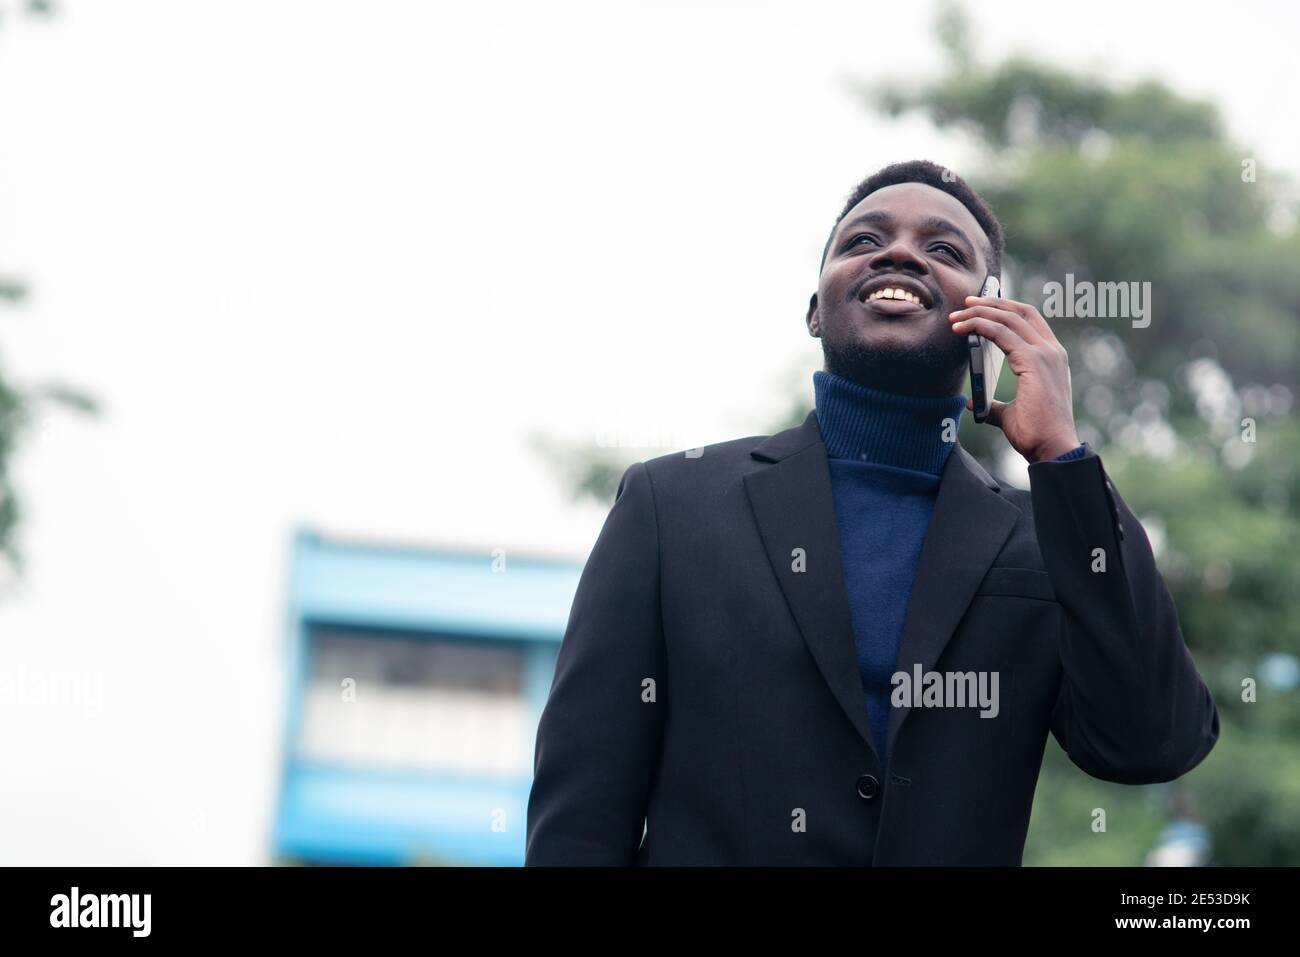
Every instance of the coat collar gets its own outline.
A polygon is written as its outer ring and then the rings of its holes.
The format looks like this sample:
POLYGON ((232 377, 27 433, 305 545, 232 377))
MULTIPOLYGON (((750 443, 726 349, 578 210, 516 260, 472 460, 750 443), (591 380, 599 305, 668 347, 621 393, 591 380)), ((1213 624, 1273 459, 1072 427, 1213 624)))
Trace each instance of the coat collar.
MULTIPOLYGON (((844 581, 827 456, 815 412, 810 412, 802 424, 765 438, 751 450, 751 457, 770 465, 746 475, 744 480, 767 555, 804 639, 826 683, 856 729, 875 754, 857 661, 847 590, 844 581)), ((1021 512, 1000 494, 1001 486, 959 443, 944 465, 930 523, 924 539, 906 615, 896 668, 907 672, 920 663, 923 672, 932 670, 1021 512)), ((889 753, 910 709, 892 707, 888 727, 889 753)))

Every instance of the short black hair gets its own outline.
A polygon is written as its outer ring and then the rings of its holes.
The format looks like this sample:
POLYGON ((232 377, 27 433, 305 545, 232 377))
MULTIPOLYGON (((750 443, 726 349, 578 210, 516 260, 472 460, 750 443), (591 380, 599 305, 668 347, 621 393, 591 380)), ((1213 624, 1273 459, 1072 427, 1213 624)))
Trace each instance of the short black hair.
POLYGON ((989 274, 1000 276, 1004 244, 1003 229, 998 219, 984 199, 954 172, 927 160, 913 160, 888 165, 866 178, 853 189, 830 231, 823 251, 820 269, 824 266, 835 230, 846 215, 867 196, 884 187, 902 183, 915 182, 930 186, 949 194, 963 204, 983 230, 987 240, 985 251, 989 274))

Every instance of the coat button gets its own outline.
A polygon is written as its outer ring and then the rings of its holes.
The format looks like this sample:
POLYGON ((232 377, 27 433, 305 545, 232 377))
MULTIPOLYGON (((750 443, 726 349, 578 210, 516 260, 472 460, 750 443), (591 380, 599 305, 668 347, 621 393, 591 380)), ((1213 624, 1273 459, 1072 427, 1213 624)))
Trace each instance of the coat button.
POLYGON ((857 792, 859 796, 865 800, 871 800, 877 795, 879 788, 879 782, 877 778, 870 774, 865 774, 857 779, 857 792))

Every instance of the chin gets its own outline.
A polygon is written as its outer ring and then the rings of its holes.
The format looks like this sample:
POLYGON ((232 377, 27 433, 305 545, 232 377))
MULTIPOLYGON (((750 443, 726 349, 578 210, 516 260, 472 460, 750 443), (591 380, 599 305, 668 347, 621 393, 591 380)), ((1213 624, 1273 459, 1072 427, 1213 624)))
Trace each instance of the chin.
POLYGON ((822 340, 826 370, 866 385, 898 393, 935 395, 956 394, 969 361, 964 338, 953 335, 954 347, 927 340, 916 342, 900 341, 892 338, 849 341, 845 343, 822 340))

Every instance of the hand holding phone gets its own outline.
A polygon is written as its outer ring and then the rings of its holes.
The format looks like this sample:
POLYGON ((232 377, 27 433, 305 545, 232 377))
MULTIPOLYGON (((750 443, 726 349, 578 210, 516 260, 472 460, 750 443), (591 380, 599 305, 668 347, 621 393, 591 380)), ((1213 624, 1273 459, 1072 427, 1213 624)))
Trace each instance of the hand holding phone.
POLYGON ((967 336, 971 398, 969 404, 976 422, 986 422, 1000 429, 1010 446, 1032 463, 1056 457, 1081 446, 1074 423, 1068 355, 1039 311, 1031 305, 1004 298, 995 277, 988 276, 979 297, 967 296, 967 307, 948 314, 955 333, 967 336), (1017 374, 1014 399, 1004 403, 993 400, 1003 359, 1015 358, 1013 373, 1017 374), (1014 332, 1016 327, 1025 328, 1028 338, 1014 332), (994 339, 978 334, 983 329, 994 339))

